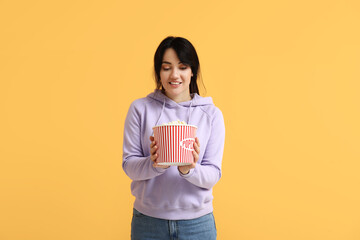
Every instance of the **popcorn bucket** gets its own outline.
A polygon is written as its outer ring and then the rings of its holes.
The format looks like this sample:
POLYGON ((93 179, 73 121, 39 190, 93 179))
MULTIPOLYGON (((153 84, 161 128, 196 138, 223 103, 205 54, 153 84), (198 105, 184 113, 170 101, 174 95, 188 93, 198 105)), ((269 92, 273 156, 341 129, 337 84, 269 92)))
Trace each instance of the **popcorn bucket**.
POLYGON ((160 165, 174 165, 179 166, 192 164, 194 160, 192 151, 194 151, 193 144, 195 140, 196 133, 197 127, 192 125, 186 125, 180 124, 178 125, 162 125, 153 127, 154 134, 154 138, 156 142, 158 147, 157 152, 158 155, 157 162, 160 165))

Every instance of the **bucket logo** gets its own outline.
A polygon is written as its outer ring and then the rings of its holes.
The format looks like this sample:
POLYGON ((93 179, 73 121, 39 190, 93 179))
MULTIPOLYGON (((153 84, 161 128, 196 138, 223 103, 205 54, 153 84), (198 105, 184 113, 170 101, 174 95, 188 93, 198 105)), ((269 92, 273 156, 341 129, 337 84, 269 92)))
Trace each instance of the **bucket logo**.
POLYGON ((187 139, 183 139, 180 143, 180 147, 181 147, 187 150, 192 151, 194 150, 193 145, 193 144, 195 140, 194 138, 185 138, 187 139))

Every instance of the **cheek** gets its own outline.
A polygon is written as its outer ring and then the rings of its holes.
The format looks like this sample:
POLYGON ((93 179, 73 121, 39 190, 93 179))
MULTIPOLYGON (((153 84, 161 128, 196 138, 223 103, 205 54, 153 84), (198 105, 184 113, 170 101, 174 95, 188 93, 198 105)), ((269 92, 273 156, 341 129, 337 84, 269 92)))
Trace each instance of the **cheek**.
POLYGON ((161 82, 166 81, 167 77, 168 78, 166 73, 162 71, 160 73, 160 78, 161 82))
POLYGON ((183 78, 187 81, 189 81, 190 83, 191 79, 191 71, 185 73, 183 78))

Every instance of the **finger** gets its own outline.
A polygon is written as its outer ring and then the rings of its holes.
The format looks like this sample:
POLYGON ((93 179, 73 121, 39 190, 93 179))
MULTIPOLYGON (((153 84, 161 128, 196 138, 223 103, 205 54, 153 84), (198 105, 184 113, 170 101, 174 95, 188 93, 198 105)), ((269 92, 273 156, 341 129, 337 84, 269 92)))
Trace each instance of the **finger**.
POLYGON ((194 143, 194 147, 195 151, 199 154, 200 152, 200 148, 198 144, 196 143, 194 143))
POLYGON ((153 165, 153 167, 158 168, 163 168, 163 166, 159 165, 157 164, 159 163, 154 162, 153 165))
POLYGON ((155 140, 154 142, 153 140, 150 145, 150 148, 153 148, 156 144, 155 140))
POLYGON ((154 141, 154 137, 152 136, 150 136, 150 141, 154 141))
POLYGON ((151 155, 155 155, 154 154, 157 150, 157 146, 155 145, 156 146, 152 147, 150 151, 151 155))
POLYGON ((150 156, 151 160, 154 162, 156 162, 156 160, 158 156, 157 154, 154 154, 150 156))
POLYGON ((194 161, 195 164, 198 160, 199 158, 199 156, 196 151, 193 151, 194 161))
POLYGON ((198 137, 197 138, 196 136, 195 141, 200 148, 200 143, 198 137))
POLYGON ((189 170, 195 168, 196 167, 196 163, 194 158, 194 162, 190 165, 188 165, 189 170))

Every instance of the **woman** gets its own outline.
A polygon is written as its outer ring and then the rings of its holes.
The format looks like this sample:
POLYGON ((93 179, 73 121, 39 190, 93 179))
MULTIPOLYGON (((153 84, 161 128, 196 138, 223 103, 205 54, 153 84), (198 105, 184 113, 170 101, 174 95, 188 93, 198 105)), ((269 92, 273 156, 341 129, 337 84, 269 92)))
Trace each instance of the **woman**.
POLYGON ((131 239, 135 240, 140 239, 193 239, 210 240, 215 239, 217 234, 213 215, 212 194, 212 189, 221 177, 221 166, 225 136, 224 120, 221 112, 213 103, 210 97, 200 97, 197 82, 199 71, 199 60, 195 49, 189 41, 180 37, 167 37, 159 44, 154 57, 154 68, 157 87, 155 91, 144 98, 138 99, 131 104, 125 121, 123 149, 123 168, 126 174, 132 179, 131 190, 135 198, 131 228, 131 239), (184 120, 189 124, 197 126, 197 136, 195 141, 193 154, 194 158, 193 164, 184 166, 165 166, 157 164, 157 145, 152 136, 153 132, 152 127, 160 124, 174 121, 175 120, 184 120))

